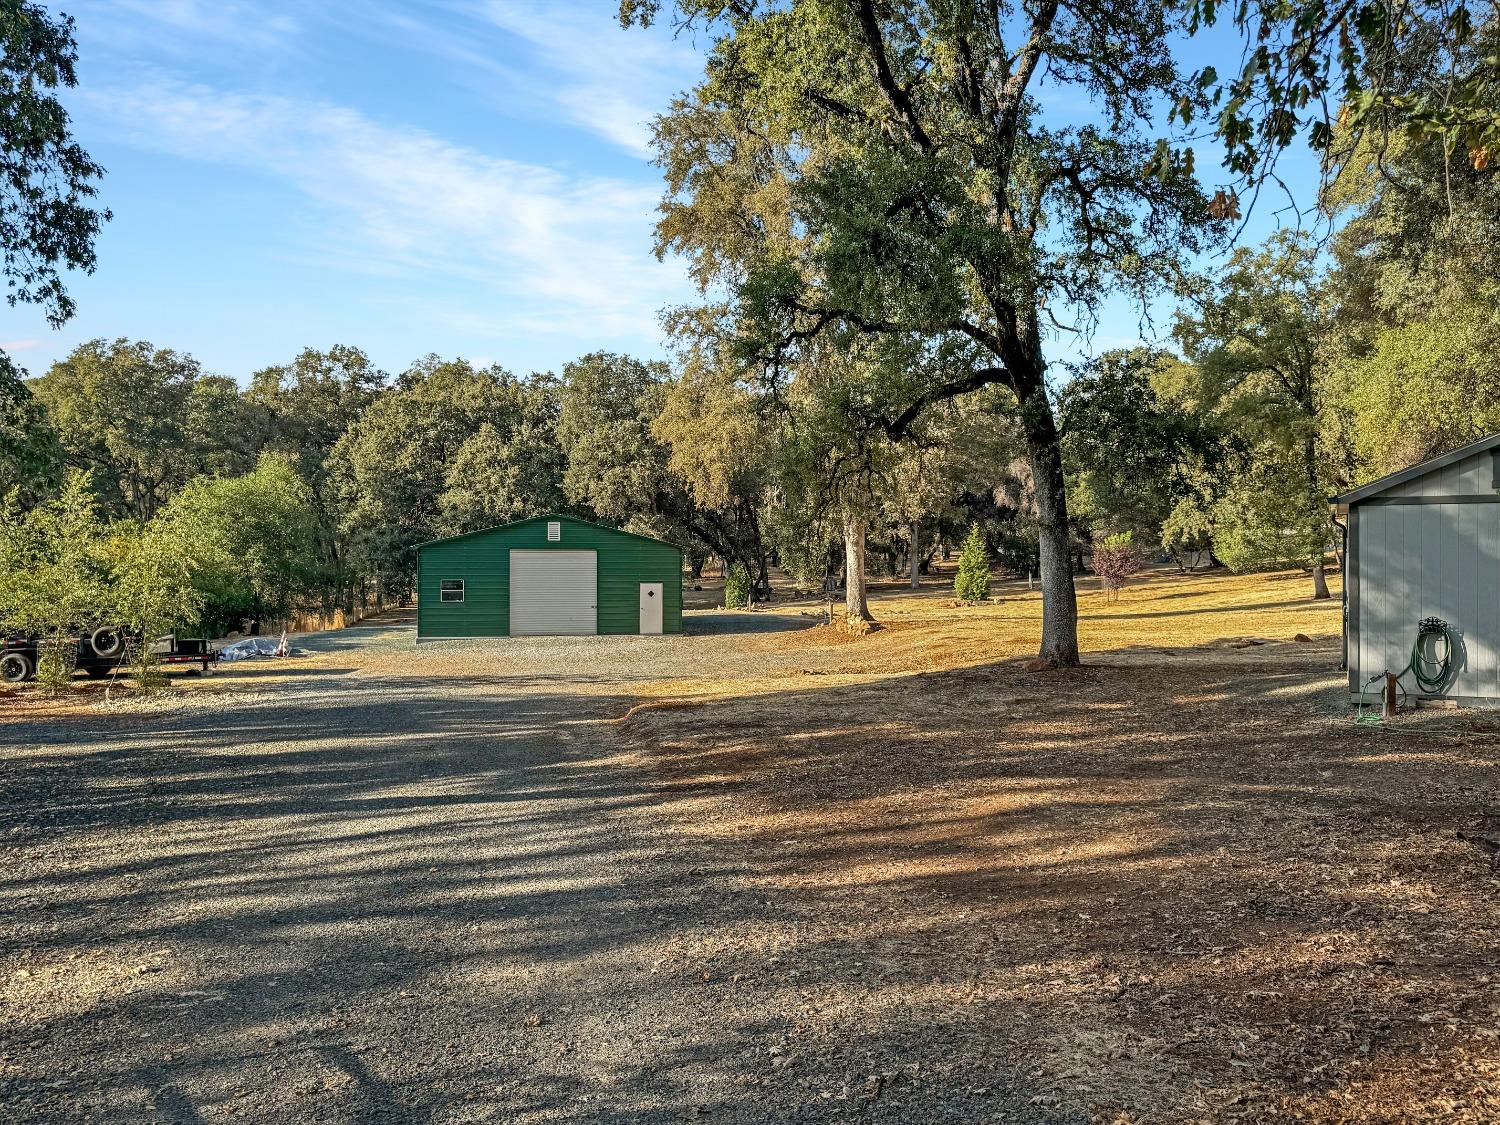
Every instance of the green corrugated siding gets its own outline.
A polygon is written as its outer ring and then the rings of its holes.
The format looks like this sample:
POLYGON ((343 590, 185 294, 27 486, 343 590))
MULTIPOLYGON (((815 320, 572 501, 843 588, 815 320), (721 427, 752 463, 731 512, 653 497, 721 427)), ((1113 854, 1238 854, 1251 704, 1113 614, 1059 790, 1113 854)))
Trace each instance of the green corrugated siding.
POLYGON ((639 585, 644 582, 663 583, 663 632, 681 632, 682 594, 682 554, 677 548, 582 521, 556 516, 535 519, 420 548, 418 564, 418 632, 420 637, 460 637, 501 636, 509 634, 509 550, 595 550, 597 554, 597 622, 599 634, 633 634, 639 632, 639 585), (445 579, 463 579, 467 585, 464 603, 442 603, 439 596, 440 582, 445 579), (545 530, 549 518, 561 522, 561 542, 548 542, 545 530))

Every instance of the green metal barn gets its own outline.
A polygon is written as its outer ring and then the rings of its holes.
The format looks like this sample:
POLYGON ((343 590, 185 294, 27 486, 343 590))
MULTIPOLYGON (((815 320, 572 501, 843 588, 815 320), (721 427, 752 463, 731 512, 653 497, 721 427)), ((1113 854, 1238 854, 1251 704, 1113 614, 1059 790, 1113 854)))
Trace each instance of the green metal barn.
POLYGON ((567 516, 550 514, 423 544, 418 547, 418 639, 538 635, 649 634, 681 632, 683 553, 668 543, 567 516))

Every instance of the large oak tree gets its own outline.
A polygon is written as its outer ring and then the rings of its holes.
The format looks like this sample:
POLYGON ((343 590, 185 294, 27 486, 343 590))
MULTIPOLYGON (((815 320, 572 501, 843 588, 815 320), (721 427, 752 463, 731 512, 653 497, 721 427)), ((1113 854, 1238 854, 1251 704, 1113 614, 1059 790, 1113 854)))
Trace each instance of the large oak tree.
MULTIPOLYGON (((688 258, 713 315, 681 320, 734 340, 746 376, 772 388, 792 377, 805 352, 827 333, 858 333, 892 354, 852 406, 894 440, 903 438, 930 405, 999 383, 1013 393, 1035 482, 1044 602, 1041 656, 1059 665, 1078 662, 1077 621, 1059 430, 1049 398, 1045 333, 1090 317, 1106 294, 1121 289, 1144 297, 1216 231, 1190 167, 1158 127, 1167 105, 1200 102, 1200 87, 1181 75, 1168 46, 1175 6, 1122 0, 946 0, 794 0, 778 3, 679 0, 674 15, 713 37, 705 79, 658 122, 658 146, 668 182, 658 245, 688 258), (1042 110, 1042 77, 1051 96, 1088 102, 1076 122, 1042 110)), ((622 21, 648 23, 661 12, 655 0, 624 0, 622 21)))

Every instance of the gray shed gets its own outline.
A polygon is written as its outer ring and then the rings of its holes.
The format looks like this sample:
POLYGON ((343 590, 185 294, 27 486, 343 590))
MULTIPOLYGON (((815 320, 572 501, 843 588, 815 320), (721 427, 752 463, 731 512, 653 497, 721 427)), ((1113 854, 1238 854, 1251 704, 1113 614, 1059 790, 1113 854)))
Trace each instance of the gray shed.
POLYGON ((1470 705, 1500 706, 1500 507, 1500 434, 1496 434, 1334 498, 1336 504, 1347 507, 1346 643, 1350 693, 1357 695, 1370 678, 1407 667, 1422 619, 1437 618, 1448 624, 1453 666, 1447 684, 1437 691, 1420 691, 1411 674, 1402 681, 1411 698, 1440 696, 1470 705))

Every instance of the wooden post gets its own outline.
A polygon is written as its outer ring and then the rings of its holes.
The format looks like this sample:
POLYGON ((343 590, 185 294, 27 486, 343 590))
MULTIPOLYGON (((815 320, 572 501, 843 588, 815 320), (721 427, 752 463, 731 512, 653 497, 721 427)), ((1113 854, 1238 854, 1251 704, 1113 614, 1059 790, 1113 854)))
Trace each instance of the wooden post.
POLYGON ((1396 717, 1397 711, 1397 677, 1395 673, 1386 672, 1385 676, 1384 699, 1382 713, 1382 719, 1391 719, 1396 717))

